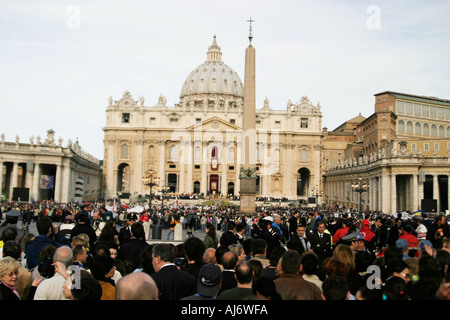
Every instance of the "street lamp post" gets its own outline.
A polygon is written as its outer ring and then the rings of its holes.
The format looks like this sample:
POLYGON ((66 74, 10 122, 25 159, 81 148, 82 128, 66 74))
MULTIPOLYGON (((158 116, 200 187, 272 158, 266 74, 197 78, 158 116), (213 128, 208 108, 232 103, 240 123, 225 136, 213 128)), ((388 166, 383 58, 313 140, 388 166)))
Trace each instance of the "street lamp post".
POLYGON ((353 191, 359 193, 359 213, 362 214, 362 193, 368 191, 369 185, 368 183, 363 183, 362 181, 362 177, 360 177, 357 184, 353 184, 352 187, 353 191))
MULTIPOLYGON (((157 173, 152 169, 145 171, 145 175, 142 180, 143 180, 143 184, 149 186, 150 188, 149 208, 150 214, 152 214, 153 216, 152 201, 152 187, 159 184, 159 178, 153 176, 157 173)), ((161 239, 161 227, 159 222, 160 222, 158 217, 156 217, 156 222, 157 223, 152 226, 152 238, 155 239, 161 239)))
POLYGON ((152 206, 152 187, 159 184, 159 178, 154 176, 156 172, 152 169, 149 170, 147 170, 144 177, 143 178, 143 184, 148 186, 150 187, 150 191, 149 206, 150 213, 153 213, 152 206))

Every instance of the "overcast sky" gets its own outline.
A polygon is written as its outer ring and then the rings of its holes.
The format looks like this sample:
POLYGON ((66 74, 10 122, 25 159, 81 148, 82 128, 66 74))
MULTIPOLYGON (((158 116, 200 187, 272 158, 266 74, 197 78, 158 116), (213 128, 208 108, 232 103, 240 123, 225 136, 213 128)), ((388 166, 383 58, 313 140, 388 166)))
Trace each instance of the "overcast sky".
POLYGON ((64 147, 68 140, 78 140, 83 150, 103 160, 103 132, 109 95, 118 100, 127 89, 136 101, 144 95, 146 107, 155 105, 161 93, 170 107, 178 103, 182 85, 190 72, 205 61, 207 50, 215 34, 223 55, 223 61, 244 79, 244 56, 248 41, 249 17, 253 18, 253 45, 256 50, 256 88, 257 108, 261 108, 266 96, 272 109, 286 110, 287 101, 298 102, 307 95, 313 104, 321 103, 323 117, 322 125, 331 130, 360 113, 368 118, 374 111, 374 94, 387 90, 450 99, 450 1, 424 0, 385 1, 381 0, 361 1, 329 0, 306 1, 294 0, 248 1, 244 0, 150 1, 74 0, 68 1, 0 0, 0 102, 1 122, 0 133, 5 133, 5 141, 14 141, 17 134, 22 142, 28 143, 31 136, 45 138, 48 129, 54 129, 56 140, 62 137, 64 147))

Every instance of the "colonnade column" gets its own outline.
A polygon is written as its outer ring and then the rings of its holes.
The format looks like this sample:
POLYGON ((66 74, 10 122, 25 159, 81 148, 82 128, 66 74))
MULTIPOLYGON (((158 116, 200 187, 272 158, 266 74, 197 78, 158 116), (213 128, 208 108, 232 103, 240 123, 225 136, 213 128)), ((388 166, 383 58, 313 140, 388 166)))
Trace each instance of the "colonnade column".
POLYGON ((2 195, 3 177, 3 163, 4 162, 0 161, 0 196, 2 195))
POLYGON ((433 175, 433 199, 436 199, 437 201, 437 213, 441 212, 440 211, 440 203, 439 190, 438 175, 433 175))
POLYGON ((165 156, 166 142, 165 140, 161 140, 160 142, 159 140, 160 150, 159 170, 160 183, 160 187, 164 186, 165 182, 166 184, 165 173, 165 156))
POLYGON ((412 212, 413 212, 417 211, 420 207, 419 200, 419 185, 418 176, 417 174, 413 174, 412 177, 412 193, 413 191, 412 200, 412 212))
POLYGON ((10 184, 9 197, 8 197, 11 201, 13 196, 13 191, 16 186, 17 188, 18 174, 18 164, 17 162, 13 162, 13 167, 10 184))
POLYGON ((397 195, 396 180, 396 176, 395 174, 391 174, 391 206, 390 211, 392 214, 396 214, 397 210, 397 195))
POLYGON ((31 195, 34 200, 40 200, 39 197, 39 190, 40 172, 40 165, 39 163, 35 163, 34 166, 33 178, 32 189, 31 195))

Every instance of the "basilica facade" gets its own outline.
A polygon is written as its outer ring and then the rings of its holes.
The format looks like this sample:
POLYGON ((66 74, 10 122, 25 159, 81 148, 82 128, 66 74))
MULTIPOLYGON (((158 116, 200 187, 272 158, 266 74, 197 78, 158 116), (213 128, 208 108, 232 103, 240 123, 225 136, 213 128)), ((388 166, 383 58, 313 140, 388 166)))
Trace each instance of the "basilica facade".
POLYGON ((118 197, 134 200, 150 193, 148 181, 143 179, 151 169, 153 186, 152 192, 157 194, 163 190, 176 194, 231 196, 240 194, 239 179, 244 150, 243 145, 247 143, 251 146, 249 155, 256 169, 257 196, 305 200, 313 195, 320 201, 321 191, 322 114, 320 104, 315 105, 304 95, 296 103, 288 99, 285 108, 271 108, 267 97, 262 106, 256 108, 256 130, 249 132, 242 131, 244 87, 239 75, 222 61, 222 53, 215 36, 206 54, 206 60, 192 71, 181 85, 180 102, 170 107, 162 95, 155 105, 146 105, 144 97, 136 99, 126 90, 118 101, 110 97, 106 111, 106 124, 104 128, 104 195, 106 199, 118 197))

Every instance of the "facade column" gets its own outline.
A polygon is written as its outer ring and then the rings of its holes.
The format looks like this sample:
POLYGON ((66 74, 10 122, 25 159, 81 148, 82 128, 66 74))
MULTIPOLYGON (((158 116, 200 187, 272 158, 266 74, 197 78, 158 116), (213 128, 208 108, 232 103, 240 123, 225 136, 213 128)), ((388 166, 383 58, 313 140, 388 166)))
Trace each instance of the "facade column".
MULTIPOLYGON (((110 188, 106 190, 106 198, 116 198, 117 194, 117 168, 115 168, 114 159, 115 159, 114 155, 116 147, 115 148, 116 140, 114 139, 110 139, 105 142, 108 144, 107 150, 106 169, 106 186, 110 186, 110 188)), ((74 183, 75 178, 72 170, 71 177, 71 183, 74 183)), ((70 198, 71 198, 75 195, 71 193, 70 198)))
POLYGON ((185 142, 181 141, 178 146, 182 149, 182 155, 183 156, 179 157, 179 179, 178 178, 177 181, 179 180, 179 185, 178 190, 179 193, 184 193, 185 191, 185 166, 186 148, 187 144, 185 142))
POLYGON ((242 149, 241 151, 242 146, 242 142, 237 142, 236 145, 236 163, 235 168, 236 172, 235 185, 235 195, 240 195, 240 181, 239 177, 242 163, 242 149))
POLYGON ((135 191, 139 194, 144 194, 143 187, 143 181, 142 183, 143 175, 143 146, 145 141, 141 139, 139 139, 135 141, 135 166, 134 170, 135 174, 134 179, 135 191))
POLYGON ((207 178, 207 174, 208 154, 208 142, 203 141, 205 142, 202 142, 202 154, 201 173, 201 187, 200 191, 205 197, 207 193, 207 185, 208 183, 207 178))
POLYGON ((189 141, 188 143, 187 141, 187 150, 185 150, 187 154, 186 154, 185 158, 187 163, 187 187, 186 189, 187 193, 192 194, 193 192, 193 154, 194 150, 193 141, 189 141))
POLYGON ((221 193, 225 198, 228 194, 228 181, 227 174, 228 170, 227 151, 227 142, 222 142, 222 150, 221 152, 222 154, 220 158, 220 165, 222 166, 221 183, 221 193))

